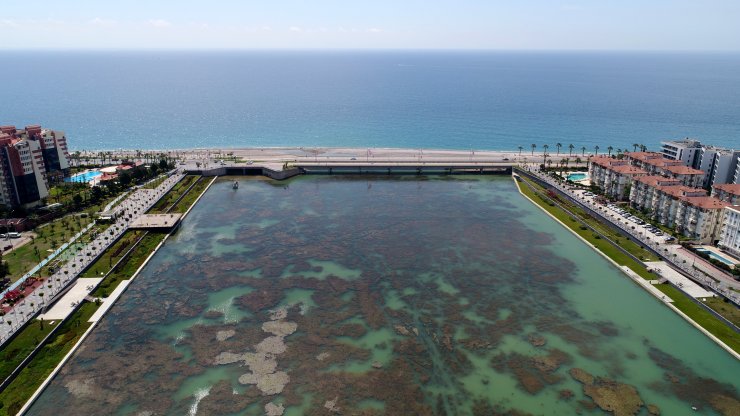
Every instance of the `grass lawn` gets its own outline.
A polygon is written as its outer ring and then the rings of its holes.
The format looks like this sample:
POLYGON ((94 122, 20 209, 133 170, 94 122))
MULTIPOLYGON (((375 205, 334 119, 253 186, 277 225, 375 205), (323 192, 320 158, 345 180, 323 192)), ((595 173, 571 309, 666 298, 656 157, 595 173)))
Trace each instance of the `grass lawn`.
POLYGON ((188 188, 201 176, 191 175, 187 175, 181 180, 165 195, 147 212, 152 214, 161 213, 165 213, 170 207, 182 194, 188 190, 188 188))
POLYGON ((660 284, 654 286, 671 298, 675 307, 680 310, 708 331, 721 340, 736 352, 740 352, 740 336, 725 324, 719 320, 709 312, 705 310, 696 304, 684 294, 674 287, 669 284, 660 284))
POLYGON ((36 390, 49 375, 62 359, 78 341, 82 335, 91 325, 87 321, 98 307, 95 303, 84 302, 77 312, 62 326, 54 336, 42 349, 39 353, 20 373, 6 389, 0 393, 0 416, 15 415, 36 390))
POLYGON ((212 180, 212 178, 208 178, 202 177, 184 197, 174 206, 172 208, 169 212, 181 213, 185 213, 190 207, 204 191, 208 185, 212 180))
POLYGON ((143 234, 143 231, 135 230, 129 230, 124 233, 113 245, 103 252, 99 258, 83 273, 81 277, 100 277, 108 272, 111 268, 143 234))
POLYGON ((9 253, 3 255, 3 260, 7 261, 9 266, 11 279, 13 281, 18 279, 51 253, 49 250, 55 250, 90 223, 92 219, 90 215, 84 218, 79 215, 69 215, 43 225, 34 230, 37 235, 33 240, 9 253))
POLYGON ((16 336, 9 344, 4 345, 0 353, 0 381, 8 377, 13 370, 22 362, 55 326, 50 324, 50 322, 44 322, 43 329, 41 327, 40 321, 34 321, 20 332, 16 336))
POLYGON ((705 304, 737 326, 740 327, 740 308, 737 307, 729 301, 725 302, 722 298, 717 297, 712 298, 706 298, 705 304))
POLYGON ((109 296, 122 280, 130 279, 156 247, 165 237, 167 233, 155 232, 150 232, 147 233, 125 261, 120 264, 112 273, 107 276, 91 294, 94 297, 105 297, 109 296))

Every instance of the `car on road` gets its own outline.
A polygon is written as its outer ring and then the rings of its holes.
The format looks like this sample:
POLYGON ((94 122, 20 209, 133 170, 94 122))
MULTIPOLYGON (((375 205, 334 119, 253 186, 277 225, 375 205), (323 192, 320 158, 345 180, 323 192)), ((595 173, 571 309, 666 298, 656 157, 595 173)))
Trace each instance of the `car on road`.
POLYGON ((6 235, 10 238, 20 238, 21 236, 21 234, 17 232, 10 232, 6 235))
POLYGON ((245 163, 248 165, 252 165, 254 162, 251 160, 249 160, 245 163))
POLYGON ((350 160, 354 161, 357 160, 356 157, 352 157, 350 160))

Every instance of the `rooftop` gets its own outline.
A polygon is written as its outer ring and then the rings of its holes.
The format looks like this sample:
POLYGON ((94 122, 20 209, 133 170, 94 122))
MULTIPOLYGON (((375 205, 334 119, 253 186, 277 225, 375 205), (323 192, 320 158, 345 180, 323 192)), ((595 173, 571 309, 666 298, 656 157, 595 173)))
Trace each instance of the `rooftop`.
POLYGON ((645 175, 649 173, 644 170, 634 166, 628 165, 621 165, 617 166, 611 166, 611 170, 621 174, 641 175, 645 175))
POLYGON ((700 208, 705 209, 723 209, 731 204, 722 201, 714 197, 706 196, 702 197, 680 197, 681 200, 686 202, 690 205, 700 208))
POLYGON ((681 183, 678 179, 668 178, 657 175, 647 175, 645 176, 640 176, 635 178, 635 181, 643 183, 653 187, 660 186, 671 186, 678 185, 681 183))
POLYGON ((705 197, 707 194, 705 190, 700 188, 694 188, 682 185, 678 186, 657 186, 656 188, 663 192, 667 194, 678 198, 695 197, 705 197))
POLYGON ((718 184, 713 186, 714 191, 721 191, 729 193, 733 195, 735 195, 740 196, 740 184, 718 184))
POLYGON ((682 165, 671 165, 663 167, 665 170, 675 174, 684 175, 704 175, 703 171, 686 166, 682 165))

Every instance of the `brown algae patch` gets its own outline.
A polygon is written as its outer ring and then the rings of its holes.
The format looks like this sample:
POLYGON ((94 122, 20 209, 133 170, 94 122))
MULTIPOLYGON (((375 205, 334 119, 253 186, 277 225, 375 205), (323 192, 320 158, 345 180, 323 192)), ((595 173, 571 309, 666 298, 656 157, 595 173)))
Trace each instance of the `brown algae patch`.
POLYGON ((583 384, 583 390, 585 395, 589 396, 598 407, 607 412, 613 413, 616 416, 631 416, 639 413, 644 404, 637 391, 633 386, 608 379, 600 377, 595 377, 584 370, 578 368, 574 368, 569 372, 573 378, 583 384))

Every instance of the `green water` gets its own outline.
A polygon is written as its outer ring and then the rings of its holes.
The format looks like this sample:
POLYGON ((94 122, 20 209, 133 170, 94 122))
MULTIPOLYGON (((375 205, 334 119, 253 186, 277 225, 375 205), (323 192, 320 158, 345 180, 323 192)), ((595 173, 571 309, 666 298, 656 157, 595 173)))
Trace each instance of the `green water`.
POLYGON ((228 181, 216 183, 170 239, 33 406, 29 415, 87 414, 182 414, 226 415, 263 414, 266 403, 283 404, 286 415, 327 414, 326 404, 334 401, 343 414, 524 414, 547 415, 606 414, 570 372, 577 368, 599 378, 591 388, 622 388, 615 405, 627 406, 634 393, 644 403, 635 414, 648 415, 646 404, 656 404, 664 415, 705 414, 739 414, 737 386, 740 364, 520 195, 509 177, 301 177, 285 182, 244 179, 236 192, 228 181), (252 353, 270 335, 261 326, 275 319, 295 324, 295 331, 284 336, 285 350, 274 353, 275 371, 283 371, 291 378, 278 393, 263 394, 255 384, 240 384, 239 377, 250 371, 243 360, 217 364, 217 356, 252 353), (92 387, 90 393, 73 388, 84 381, 92 387))

